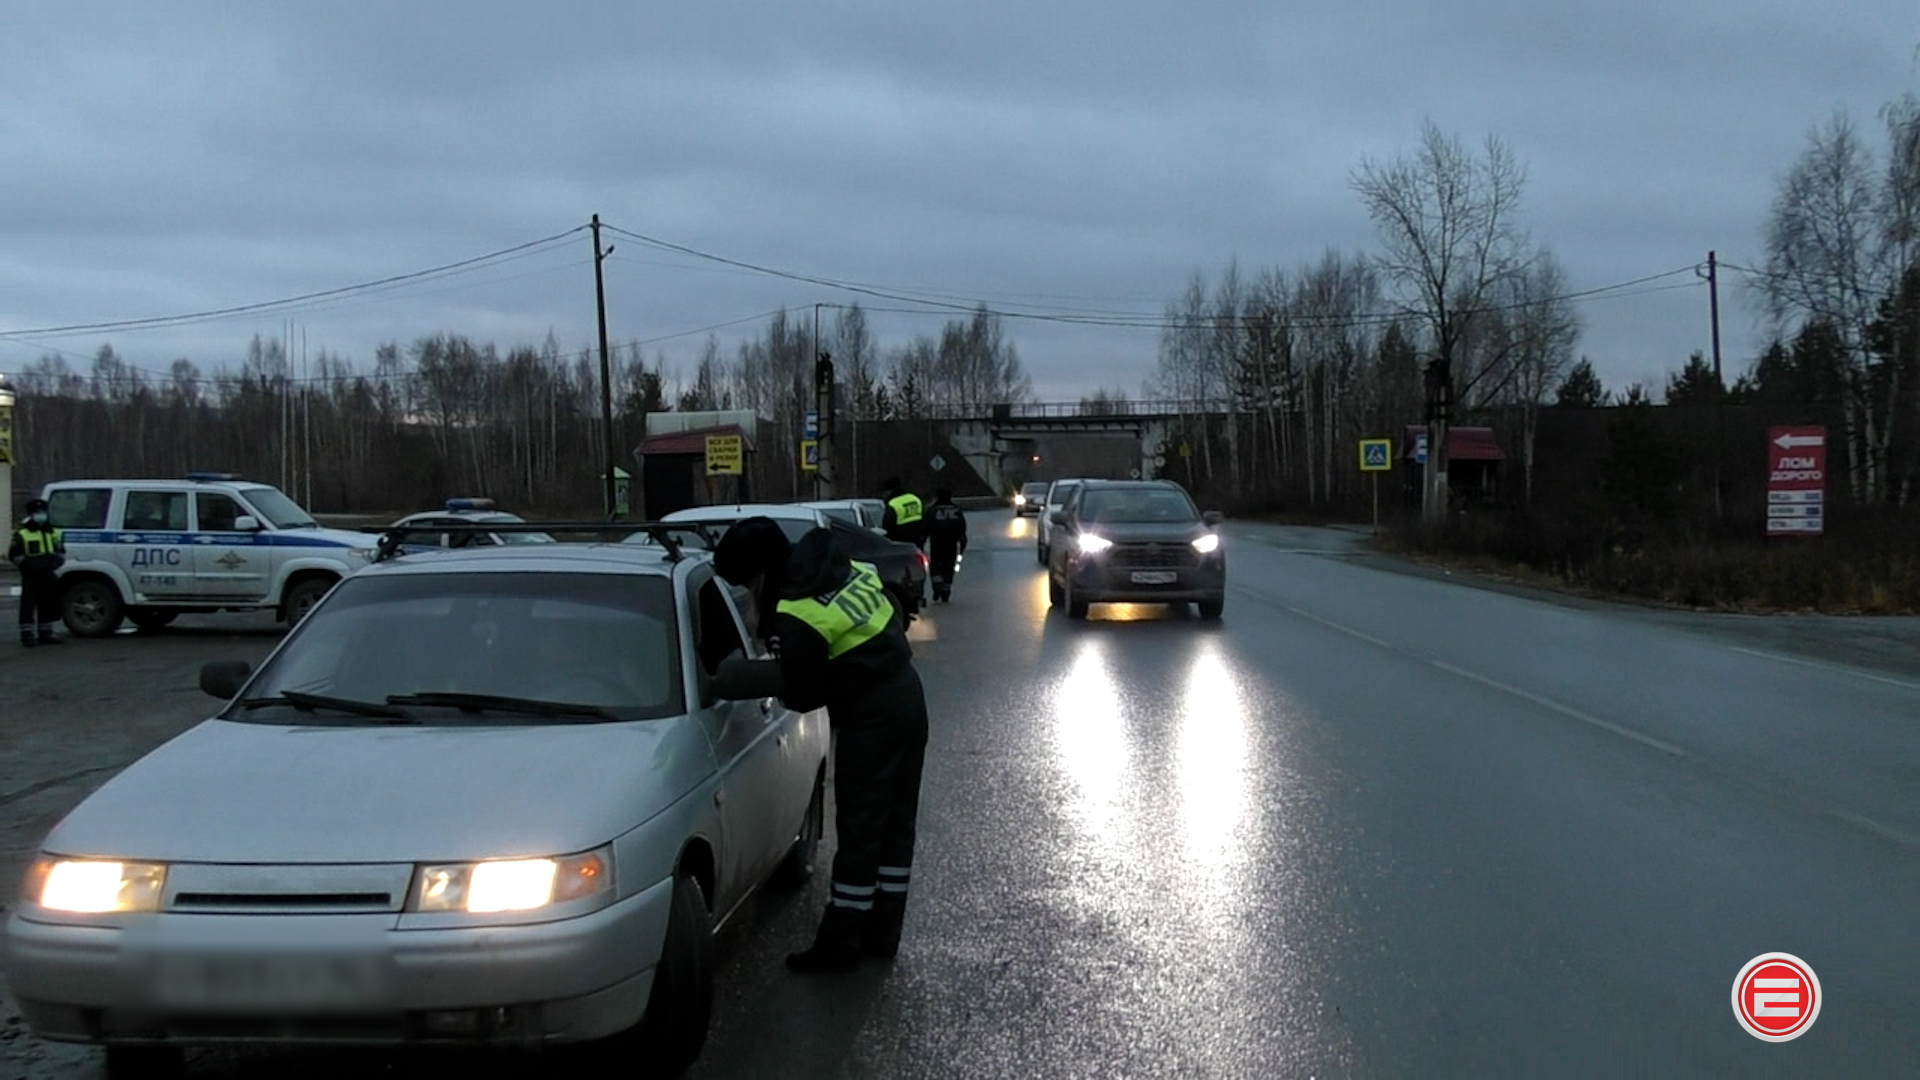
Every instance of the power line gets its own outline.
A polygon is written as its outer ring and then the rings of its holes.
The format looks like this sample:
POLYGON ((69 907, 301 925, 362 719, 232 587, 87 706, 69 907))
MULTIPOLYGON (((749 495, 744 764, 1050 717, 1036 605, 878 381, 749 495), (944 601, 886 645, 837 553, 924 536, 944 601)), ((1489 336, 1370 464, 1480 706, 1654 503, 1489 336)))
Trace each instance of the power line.
MULTIPOLYGON (((630 239, 676 253, 766 275, 919 306, 902 313, 925 314, 985 311, 1004 318, 1087 326, 1150 329, 1200 328, 1240 323, 1242 316, 1204 315, 1198 318, 1066 311, 1022 311, 997 308, 980 299, 951 301, 880 286, 791 271, 724 256, 608 225, 608 230, 630 239)), ((1611 294, 1638 295, 1624 290, 1696 271, 1698 263, 1604 286, 1546 298, 1467 310, 1461 314, 1488 314, 1532 308, 1547 303, 1606 298, 1611 294)), ((1332 329, 1383 326, 1416 318, 1419 313, 1406 309, 1349 316, 1291 315, 1280 320, 1287 325, 1332 329)))
POLYGON ((115 331, 152 329, 268 312, 284 314, 303 304, 368 291, 385 289, 424 279, 446 276, 485 264, 500 262, 545 248, 585 230, 587 226, 581 225, 550 236, 427 269, 281 299, 180 314, 15 330, 0 330, 0 338, 49 337, 115 331))

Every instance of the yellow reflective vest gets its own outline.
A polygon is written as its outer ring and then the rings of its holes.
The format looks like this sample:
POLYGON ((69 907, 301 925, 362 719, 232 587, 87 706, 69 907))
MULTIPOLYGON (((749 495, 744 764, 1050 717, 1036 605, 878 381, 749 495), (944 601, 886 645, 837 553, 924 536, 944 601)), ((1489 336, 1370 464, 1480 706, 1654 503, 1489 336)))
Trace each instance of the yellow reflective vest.
POLYGON ((893 616, 893 606, 882 579, 872 565, 861 562, 851 562, 852 573, 847 582, 834 592, 823 596, 779 601, 777 611, 803 621, 825 640, 828 659, 835 659, 875 638, 885 630, 893 616))
POLYGON ((910 493, 903 493, 890 500, 887 505, 894 511, 896 526, 906 526, 919 522, 923 515, 923 503, 918 497, 910 493))

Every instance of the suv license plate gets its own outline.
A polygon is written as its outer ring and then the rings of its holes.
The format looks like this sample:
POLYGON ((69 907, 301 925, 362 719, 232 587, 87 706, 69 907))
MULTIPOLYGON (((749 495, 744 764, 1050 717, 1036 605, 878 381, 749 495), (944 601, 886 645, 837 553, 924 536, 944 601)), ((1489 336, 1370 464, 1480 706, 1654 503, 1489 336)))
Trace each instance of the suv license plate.
POLYGON ((1135 584, 1156 585, 1175 584, 1178 579, 1177 573, 1170 571, 1132 571, 1131 576, 1131 582, 1135 584))

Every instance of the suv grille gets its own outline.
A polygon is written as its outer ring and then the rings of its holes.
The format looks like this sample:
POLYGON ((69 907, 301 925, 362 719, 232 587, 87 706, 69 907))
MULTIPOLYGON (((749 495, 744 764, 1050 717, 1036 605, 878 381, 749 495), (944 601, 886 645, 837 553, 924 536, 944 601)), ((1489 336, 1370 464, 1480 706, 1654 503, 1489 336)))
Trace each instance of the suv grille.
POLYGON ((1108 562, 1110 566, 1130 568, 1164 568, 1173 569, 1198 566, 1198 554, 1190 544, 1116 544, 1109 554, 1108 562))

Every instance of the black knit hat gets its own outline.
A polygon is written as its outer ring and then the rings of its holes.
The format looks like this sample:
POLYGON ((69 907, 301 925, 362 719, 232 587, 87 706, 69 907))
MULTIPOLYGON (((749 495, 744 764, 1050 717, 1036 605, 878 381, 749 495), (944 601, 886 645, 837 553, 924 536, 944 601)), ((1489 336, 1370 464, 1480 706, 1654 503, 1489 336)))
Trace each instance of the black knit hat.
POLYGON ((49 504, 45 499, 36 497, 27 500, 24 508, 27 513, 31 513, 36 511, 49 509, 49 504))
POLYGON ((740 520, 730 527, 715 548, 714 557, 715 572, 732 584, 747 584, 760 573, 777 574, 787 561, 791 546, 785 534, 773 520, 762 515, 740 520))

